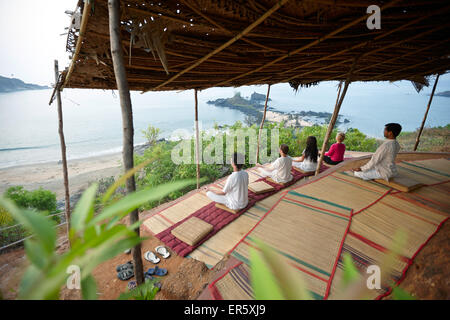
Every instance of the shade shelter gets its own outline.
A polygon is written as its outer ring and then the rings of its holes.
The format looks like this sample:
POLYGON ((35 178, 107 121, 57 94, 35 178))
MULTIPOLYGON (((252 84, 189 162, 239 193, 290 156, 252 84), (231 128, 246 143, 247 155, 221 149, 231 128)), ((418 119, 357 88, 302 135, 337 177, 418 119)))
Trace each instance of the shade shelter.
MULTIPOLYGON (((132 109, 128 91, 200 90, 212 87, 288 83, 295 89, 330 80, 345 81, 334 111, 322 149, 322 156, 350 82, 358 81, 386 81, 411 80, 418 89, 428 85, 428 76, 446 72, 450 66, 450 46, 447 35, 449 31, 448 15, 450 4, 446 0, 388 1, 283 0, 273 1, 189 0, 167 1, 107 0, 79 1, 74 12, 66 49, 73 54, 71 64, 62 74, 56 86, 59 91, 66 88, 119 89, 124 121, 124 155, 125 169, 132 165, 132 109), (379 12, 380 29, 372 29, 367 21, 379 12), (374 12, 367 9, 374 5, 378 7, 374 12)), ((129 192, 134 183, 129 182, 129 192)))

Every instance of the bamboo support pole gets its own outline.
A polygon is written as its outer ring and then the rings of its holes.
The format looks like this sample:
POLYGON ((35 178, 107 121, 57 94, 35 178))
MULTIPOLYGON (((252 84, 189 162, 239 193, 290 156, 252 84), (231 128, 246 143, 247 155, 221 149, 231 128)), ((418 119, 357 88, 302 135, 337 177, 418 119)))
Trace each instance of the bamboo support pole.
POLYGON ((250 32, 270 16, 274 12, 290 0, 281 0, 268 11, 264 14, 258 19, 241 32, 225 43, 202 58, 196 61, 194 64, 180 72, 166 81, 162 83, 151 90, 157 90, 162 87, 168 84, 182 75, 187 72, 193 69, 216 54, 222 51, 250 32))
POLYGON ((199 164, 200 166, 200 154, 199 147, 200 149, 199 140, 199 136, 198 115, 198 98, 197 93, 198 95, 197 89, 194 90, 195 100, 195 138, 196 144, 195 142, 196 162, 196 167, 197 185, 197 189, 199 189, 200 171, 199 164))
POLYGON ((346 94, 349 85, 351 80, 352 73, 356 65, 358 58, 356 58, 352 66, 345 82, 344 88, 341 95, 341 88, 339 88, 338 96, 339 98, 336 104, 329 124, 327 130, 322 146, 319 159, 315 173, 315 175, 318 175, 322 164, 325 151, 327 144, 332 132, 339 114, 340 109, 346 94))
POLYGON ((435 91, 440 75, 441 74, 438 74, 435 81, 426 110, 422 123, 417 136, 413 151, 416 151, 418 147, 420 141, 420 137, 424 128, 424 127, 427 117, 433 98, 435 91))
POLYGON ((316 176, 320 173, 320 169, 323 162, 323 159, 327 144, 332 132, 336 122, 341 106, 346 94, 350 81, 348 78, 345 82, 344 89, 340 97, 338 102, 335 106, 332 117, 331 117, 325 137, 323 143, 321 150, 320 156, 315 173, 316 176))
MULTIPOLYGON (((233 81, 257 72, 272 65, 292 56, 308 49, 328 39, 341 32, 346 30, 355 25, 366 19, 368 15, 367 14, 345 25, 310 43, 279 57, 276 59, 257 68, 251 70, 245 73, 239 75, 227 80, 211 85, 211 87, 218 86, 222 86, 229 83, 233 81)), ((392 6, 402 0, 393 0, 387 4, 382 7, 381 10, 385 9, 392 6)))
MULTIPOLYGON (((108 0, 109 22, 111 53, 113 61, 114 72, 119 93, 122 117, 123 133, 123 161, 125 173, 134 168, 134 160, 133 156, 134 148, 134 138, 133 117, 131 100, 124 62, 124 57, 121 39, 120 28, 120 0, 108 0)), ((144 275, 141 254, 141 244, 137 244, 132 250, 134 268, 136 279, 138 285, 144 283, 144 275)), ((126 188, 128 194, 135 192, 136 188, 134 174, 126 182, 126 188)), ((137 208, 129 214, 129 222, 130 226, 140 220, 137 208)), ((138 236, 141 234, 138 226, 135 230, 138 236)))
POLYGON ((260 144, 261 134, 264 124, 265 121, 267 108, 269 97, 271 85, 269 84, 268 86, 266 98, 265 102, 263 115, 259 130, 258 135, 257 145, 256 156, 256 162, 259 163, 260 144))
MULTIPOLYGON (((60 88, 58 88, 59 74, 59 70, 58 61, 56 60, 54 61, 55 77, 55 84, 57 104, 58 120, 58 131, 60 139, 61 155, 62 158, 63 176, 65 195, 65 215, 67 232, 67 236, 69 239, 70 222, 71 214, 69 185, 67 164, 65 139, 64 135, 63 126, 62 100, 61 99, 60 88)), ((69 247, 70 245, 70 239, 69 241, 69 247)))

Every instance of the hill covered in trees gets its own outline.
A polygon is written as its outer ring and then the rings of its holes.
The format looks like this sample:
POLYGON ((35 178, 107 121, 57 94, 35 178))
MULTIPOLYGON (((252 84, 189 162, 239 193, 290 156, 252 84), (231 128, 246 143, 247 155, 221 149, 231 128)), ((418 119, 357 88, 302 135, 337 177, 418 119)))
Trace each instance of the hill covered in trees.
POLYGON ((19 79, 0 76, 0 93, 5 93, 18 91, 31 90, 35 90, 50 89, 50 87, 46 86, 41 86, 39 85, 26 83, 19 79))

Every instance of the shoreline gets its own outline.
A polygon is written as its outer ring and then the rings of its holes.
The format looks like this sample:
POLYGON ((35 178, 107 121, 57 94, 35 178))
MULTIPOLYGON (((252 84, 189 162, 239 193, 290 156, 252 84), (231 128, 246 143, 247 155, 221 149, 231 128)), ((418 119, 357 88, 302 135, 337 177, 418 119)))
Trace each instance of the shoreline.
MULTIPOLYGON (((32 164, 14 166, 0 169, 0 193, 2 194, 10 187, 19 185, 28 190, 34 190, 40 187, 55 192, 58 201, 64 200, 64 187, 62 165, 59 161, 51 161, 51 162, 32 164)), ((122 153, 119 152, 110 154, 70 160, 67 161, 69 181, 69 188, 71 196, 87 188, 90 183, 106 177, 112 176, 116 177, 121 174, 121 169, 122 153)))

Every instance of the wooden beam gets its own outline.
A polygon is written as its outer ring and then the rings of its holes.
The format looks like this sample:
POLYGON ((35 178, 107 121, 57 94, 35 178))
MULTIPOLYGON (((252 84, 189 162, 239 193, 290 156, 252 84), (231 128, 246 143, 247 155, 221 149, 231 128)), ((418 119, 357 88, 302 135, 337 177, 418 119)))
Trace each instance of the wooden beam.
POLYGON ((187 72, 193 69, 216 54, 220 52, 247 34, 268 18, 271 14, 277 10, 283 5, 290 0, 279 0, 279 2, 263 15, 258 19, 237 35, 228 41, 199 60, 189 67, 180 72, 166 81, 151 90, 156 90, 168 84, 182 75, 187 72))
POLYGON ((200 171, 199 164, 200 166, 200 154, 199 147, 200 149, 199 140, 199 136, 198 115, 198 102, 197 89, 194 89, 195 101, 195 142, 196 162, 196 167, 197 185, 197 189, 199 189, 200 171))
MULTIPOLYGON (((119 93, 122 117, 123 133, 123 161, 125 173, 134 168, 134 160, 133 156, 134 148, 134 132, 131 100, 124 62, 124 56, 122 47, 120 27, 120 0, 108 0, 111 53, 117 86, 119 93)), ((137 283, 139 285, 144 283, 144 276, 141 252, 141 244, 137 244, 132 250, 134 265, 134 270, 137 283)), ((126 187, 128 195, 136 191, 135 178, 133 174, 126 182, 126 187)), ((131 212, 129 216, 129 221, 130 225, 134 224, 139 221, 139 216, 137 208, 131 212)), ((135 230, 138 236, 141 234, 138 226, 135 230)))
MULTIPOLYGON (((294 71, 301 68, 308 66, 320 61, 325 60, 338 55, 342 55, 342 54, 350 51, 367 45, 384 38, 391 34, 402 30, 412 25, 416 25, 420 22, 436 14, 448 11, 450 9, 450 5, 442 10, 438 11, 434 11, 428 14, 422 16, 387 32, 382 33, 381 35, 377 36, 371 40, 359 43, 349 48, 344 49, 340 51, 315 60, 289 70, 280 73, 283 74, 294 71)), ((418 37, 418 35, 412 37, 408 40, 404 40, 397 42, 399 44, 408 41, 412 40, 418 37)), ((436 30, 444 28, 443 27, 439 27, 436 30)))
POLYGON ((267 108, 269 97, 271 85, 269 83, 268 87, 265 103, 263 115, 259 130, 258 135, 257 147, 256 156, 256 163, 259 163, 259 159, 260 145, 261 134, 263 127, 265 121, 267 108))
MULTIPOLYGON (((383 47, 377 48, 373 50, 366 52, 361 55, 361 58, 383 51, 398 45, 424 36, 444 28, 450 24, 444 24, 446 25, 439 26, 430 30, 420 33, 408 38, 400 40, 383 47)), ((354 59, 350 58, 345 60, 344 60, 315 69, 310 71, 295 75, 283 80, 283 82, 288 82, 296 78, 301 77, 319 71, 329 69, 333 67, 351 62, 354 59)), ((355 74, 360 71, 369 68, 374 65, 370 65, 370 66, 359 69, 354 72, 355 74)), ((303 67, 312 64, 310 63, 306 63, 303 67)), ((264 78, 266 79, 261 79, 261 81, 267 80, 270 78, 264 78)), ((326 56, 328 57, 335 56, 334 55, 326 56)), ((324 59, 319 59, 315 61, 323 60, 324 59)), ((342 77, 346 76, 342 73, 342 77)), ((298 69, 297 67, 292 70, 298 69)), ((397 59, 397 57, 393 59, 397 59)))
POLYGON ((85 3, 82 15, 82 19, 80 27, 79 36, 77 40, 75 51, 72 57, 71 63, 69 67, 69 69, 65 78, 64 84, 63 84, 61 88, 62 90, 69 81, 73 71, 84 39, 88 21, 89 19, 89 13, 91 10, 91 1, 86 1, 83 3, 85 3))
MULTIPOLYGON (((379 52, 400 44, 422 37, 426 35, 444 28, 450 24, 446 24, 421 33, 420 33, 408 38, 397 41, 386 46, 382 47, 363 53, 363 57, 379 52)), ((288 82, 294 79, 313 73, 317 71, 328 69, 339 65, 347 63, 352 61, 354 59, 347 59, 328 65, 324 66, 320 68, 299 74, 295 75, 283 80, 283 82, 288 82)), ((295 68, 282 72, 282 74, 308 66, 316 62, 318 62, 346 52, 352 49, 358 48, 369 43, 369 41, 359 44, 347 49, 342 50, 337 53, 326 56, 307 63, 295 68)), ((377 37, 371 41, 379 40, 387 35, 400 30, 405 26, 402 26, 393 30, 384 35, 377 37)), ((258 81, 264 81, 271 79, 268 77, 258 81)), ((355 71, 355 73, 361 70, 366 69, 371 66, 355 71)), ((424 20, 421 18, 414 21, 416 23, 420 20, 424 20)), ((341 75, 345 77, 345 74, 341 75)))
POLYGON ((63 127, 63 122, 62 103, 59 85, 59 70, 58 61, 56 60, 54 61, 55 81, 55 86, 57 103, 58 123, 58 130, 60 141, 61 152, 62 160, 63 176, 65 195, 65 217, 66 221, 67 237, 69 241, 69 247, 70 245, 70 240, 69 236, 70 226, 71 211, 70 204, 70 198, 69 185, 67 164, 66 151, 66 147, 64 134, 63 127))
MULTIPOLYGON (((182 3, 188 7, 197 14, 214 26, 219 29, 227 33, 232 35, 233 33, 229 30, 224 27, 220 24, 215 21, 204 14, 198 9, 194 6, 188 2, 184 0, 181 0, 182 3)), ((266 46, 253 41, 248 39, 242 36, 241 40, 246 42, 257 47, 259 47, 265 49, 269 51, 282 52, 286 52, 286 50, 283 50, 266 46)))
POLYGON ((429 100, 423 120, 417 136, 413 151, 416 151, 418 147, 420 141, 420 137, 424 128, 424 127, 427 117, 432 101, 436 88, 440 75, 441 74, 438 74, 435 81, 429 100))
MULTIPOLYGON (((227 80, 211 85, 210 87, 219 86, 223 86, 224 84, 228 84, 233 81, 243 77, 257 72, 265 68, 281 61, 285 59, 301 52, 320 43, 349 28, 359 23, 367 18, 368 14, 367 14, 349 23, 345 24, 345 25, 310 43, 279 57, 278 58, 255 69, 253 69, 247 72, 227 80)), ((382 7, 381 10, 385 9, 392 6, 402 0, 393 0, 387 4, 382 7)))
POLYGON ((415 68, 423 65, 426 64, 438 61, 440 59, 435 57, 434 59, 428 60, 412 65, 407 66, 403 68, 398 69, 388 72, 381 74, 371 78, 372 81, 379 79, 387 75, 395 74, 396 73, 410 69, 414 69, 415 68))

